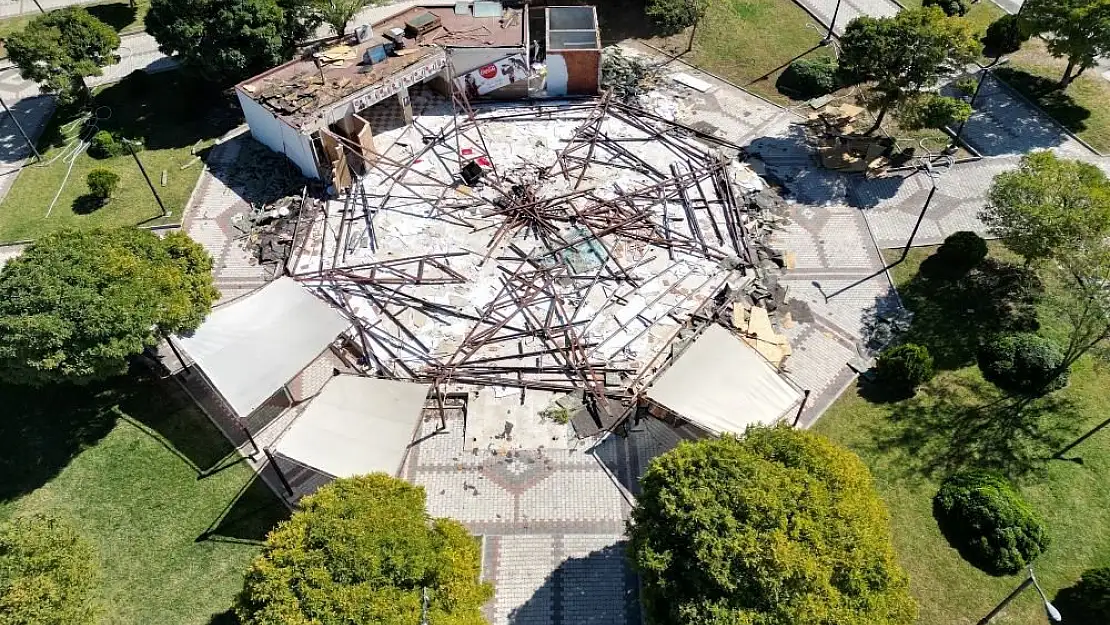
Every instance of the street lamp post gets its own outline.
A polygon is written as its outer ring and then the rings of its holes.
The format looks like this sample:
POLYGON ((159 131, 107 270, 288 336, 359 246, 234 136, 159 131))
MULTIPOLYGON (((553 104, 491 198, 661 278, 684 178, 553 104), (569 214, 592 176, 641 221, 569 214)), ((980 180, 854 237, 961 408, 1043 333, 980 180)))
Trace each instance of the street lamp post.
POLYGON ((1031 585, 1035 587, 1042 600, 1046 613, 1051 621, 1058 623, 1063 621, 1062 616, 1058 610, 1049 601, 1043 590, 1038 584, 1034 574, 1031 564, 1028 568, 1028 577, 997 606, 988 614, 984 618, 977 622, 977 625, 986 625, 1015 599, 1019 595, 1027 588, 1031 585))

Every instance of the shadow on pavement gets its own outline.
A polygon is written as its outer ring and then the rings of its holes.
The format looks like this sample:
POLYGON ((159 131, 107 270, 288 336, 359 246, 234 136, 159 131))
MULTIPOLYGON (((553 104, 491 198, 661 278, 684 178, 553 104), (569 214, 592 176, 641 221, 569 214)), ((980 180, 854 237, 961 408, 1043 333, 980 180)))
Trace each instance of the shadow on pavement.
POLYGON ((562 562, 545 580, 542 586, 522 605, 508 614, 508 623, 512 625, 525 625, 544 622, 553 625, 579 625, 587 623, 614 625, 641 625, 637 580, 626 559, 626 542, 622 541, 579 557, 571 557, 562 562))

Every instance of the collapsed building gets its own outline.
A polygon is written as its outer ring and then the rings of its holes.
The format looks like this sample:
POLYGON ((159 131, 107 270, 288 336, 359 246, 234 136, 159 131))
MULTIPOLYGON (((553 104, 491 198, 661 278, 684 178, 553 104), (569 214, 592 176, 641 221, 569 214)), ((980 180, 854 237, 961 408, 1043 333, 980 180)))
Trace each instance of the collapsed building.
MULTIPOLYGON (((786 211, 780 197, 746 164, 743 147, 669 119, 668 115, 610 97, 470 100, 456 76, 481 56, 468 49, 469 61, 449 70, 447 94, 431 87, 407 96, 405 123, 352 136, 343 129, 347 119, 365 122, 348 94, 342 119, 331 106, 296 109, 299 120, 315 119, 311 143, 338 146, 348 171, 343 179, 316 157, 335 153, 313 147, 312 170, 330 176, 331 192, 309 202, 306 190, 295 211, 280 220, 286 244, 277 272, 285 276, 252 295, 226 305, 239 313, 216 313, 192 336, 175 339, 186 360, 196 364, 207 387, 251 433, 269 424, 252 416, 267 397, 280 390, 297 409, 262 443, 290 496, 307 493, 323 479, 380 470, 397 474, 422 420, 448 421, 448 414, 465 416, 466 444, 473 451, 563 447, 655 418, 692 437, 741 433, 751 424, 776 422, 801 414, 806 393, 781 373, 791 348, 774 324, 786 320, 785 291, 776 278, 788 262, 765 242, 786 211), (241 338, 253 332, 300 347, 293 366, 258 365, 267 375, 250 374, 248 362, 280 359, 282 350, 249 347, 241 338), (328 361, 329 374, 294 395, 287 387, 320 359, 328 361), (283 323, 281 310, 308 312, 283 323), (253 318, 263 329, 235 326, 253 318)), ((272 106, 273 71, 239 85, 241 99, 254 86, 252 101, 272 106)), ((597 46, 595 17, 589 8, 594 39, 575 35, 559 40, 561 46, 597 46)), ((423 63, 443 62, 451 67, 449 48, 436 46, 423 63)), ((548 44, 565 23, 546 9, 548 44)), ((473 3, 470 19, 482 20, 486 10, 473 3)), ((525 25, 522 49, 530 53, 525 25)))

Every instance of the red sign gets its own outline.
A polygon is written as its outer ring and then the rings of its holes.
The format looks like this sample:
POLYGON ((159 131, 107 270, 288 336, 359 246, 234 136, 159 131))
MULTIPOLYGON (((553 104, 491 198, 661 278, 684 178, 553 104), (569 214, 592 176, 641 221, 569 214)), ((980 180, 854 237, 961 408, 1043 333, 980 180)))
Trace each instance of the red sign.
POLYGON ((478 71, 481 77, 488 80, 494 78, 498 73, 498 69, 496 65, 492 64, 481 67, 478 71))

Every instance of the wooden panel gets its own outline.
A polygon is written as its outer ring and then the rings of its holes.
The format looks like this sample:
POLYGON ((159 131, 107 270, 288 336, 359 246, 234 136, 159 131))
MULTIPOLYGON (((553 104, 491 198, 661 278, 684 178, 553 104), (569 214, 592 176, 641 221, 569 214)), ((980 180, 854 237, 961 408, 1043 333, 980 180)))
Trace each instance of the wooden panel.
POLYGON ((594 50, 587 50, 579 51, 566 50, 557 52, 566 60, 568 79, 567 92, 571 95, 597 95, 599 90, 600 51, 594 50))

